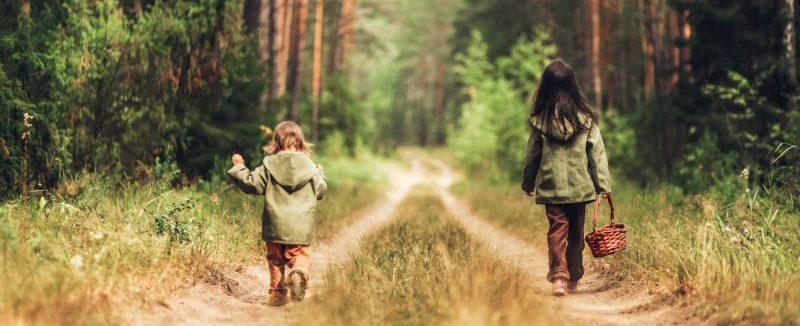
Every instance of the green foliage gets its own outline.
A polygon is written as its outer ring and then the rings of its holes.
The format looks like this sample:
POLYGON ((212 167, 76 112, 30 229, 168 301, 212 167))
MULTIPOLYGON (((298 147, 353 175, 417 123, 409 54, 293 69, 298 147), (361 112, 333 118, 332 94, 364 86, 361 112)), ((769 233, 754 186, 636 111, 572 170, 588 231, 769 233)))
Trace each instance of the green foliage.
POLYGON ((327 85, 327 89, 323 97, 323 106, 326 110, 326 114, 320 118, 320 127, 323 138, 329 136, 338 137, 342 136, 342 139, 334 139, 333 144, 338 146, 337 142, 343 140, 345 147, 331 149, 334 151, 339 151, 344 148, 351 153, 358 139, 371 139, 374 135, 374 131, 367 127, 370 117, 364 114, 364 109, 361 105, 358 99, 355 90, 346 75, 338 74, 326 81, 327 85))
POLYGON ((157 158, 175 160, 188 175, 205 175, 213 166, 214 157, 225 150, 256 148, 259 144, 257 125, 267 119, 256 110, 265 85, 263 65, 258 64, 256 36, 245 33, 242 27, 242 2, 217 0, 162 2, 149 3, 140 15, 126 15, 116 0, 76 0, 64 3, 33 3, 30 17, 3 16, 0 25, 3 32, 0 47, 3 58, 0 64, 0 120, 10 127, 0 130, 0 159, 7 167, 0 175, 0 197, 16 193, 23 184, 53 186, 59 177, 84 169, 110 173, 125 173, 133 177, 135 169, 142 165, 153 165, 157 158), (24 112, 33 115, 27 158, 21 139, 24 112), (28 163, 30 172, 25 176, 23 161, 28 163), (14 163, 4 163, 15 157, 14 163))
POLYGON ((526 96, 534 90, 538 77, 555 52, 555 48, 548 44, 549 33, 545 30, 536 30, 537 39, 531 42, 522 39, 514 46, 510 56, 498 58, 497 63, 492 63, 487 56, 487 45, 478 31, 474 31, 471 45, 464 54, 457 56, 458 64, 454 69, 468 96, 468 100, 461 106, 461 116, 457 129, 450 133, 449 145, 453 148, 457 156, 470 171, 485 173, 493 178, 502 179, 518 177, 524 154, 525 145, 530 129, 526 122, 528 115, 526 96), (518 68, 524 62, 523 69, 518 68))
POLYGON ((729 72, 727 78, 719 84, 708 84, 702 89, 710 104, 708 119, 714 121, 705 126, 694 127, 689 131, 696 135, 689 143, 677 171, 681 185, 692 191, 710 190, 712 194, 720 194, 725 202, 732 200, 747 186, 739 181, 739 171, 746 171, 749 176, 748 182, 776 189, 783 189, 789 199, 789 206, 796 206, 793 195, 799 192, 800 169, 796 163, 800 156, 794 145, 800 140, 800 130, 797 110, 780 106, 768 98, 768 79, 775 77, 774 69, 768 69, 752 80, 735 71, 729 72))
POLYGON ((168 236, 170 244, 178 242, 190 242, 192 238, 198 231, 198 227, 194 218, 183 219, 177 215, 183 211, 192 209, 197 203, 193 199, 188 198, 178 202, 169 204, 164 212, 153 213, 154 229, 156 234, 168 236))

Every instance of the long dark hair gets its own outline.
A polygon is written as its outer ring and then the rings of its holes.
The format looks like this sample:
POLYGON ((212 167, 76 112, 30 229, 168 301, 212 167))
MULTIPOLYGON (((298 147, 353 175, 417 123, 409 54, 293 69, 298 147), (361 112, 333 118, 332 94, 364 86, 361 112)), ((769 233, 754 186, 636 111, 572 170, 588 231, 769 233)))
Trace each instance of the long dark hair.
POLYGON ((585 97, 580 90, 572 68, 569 64, 557 58, 547 66, 542 74, 538 88, 535 94, 531 111, 531 117, 537 117, 541 124, 542 131, 549 133, 559 130, 565 132, 572 127, 577 134, 590 128, 598 119, 596 114, 588 105, 585 97))

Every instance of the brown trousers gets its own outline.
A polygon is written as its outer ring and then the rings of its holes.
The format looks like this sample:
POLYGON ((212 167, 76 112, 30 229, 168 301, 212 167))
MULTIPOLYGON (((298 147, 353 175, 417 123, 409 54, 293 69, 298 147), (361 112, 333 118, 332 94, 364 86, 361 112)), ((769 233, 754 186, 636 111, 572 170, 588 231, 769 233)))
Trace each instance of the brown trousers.
POLYGON ((293 271, 302 271, 308 278, 311 266, 311 259, 308 245, 296 245, 266 242, 267 255, 270 277, 270 293, 274 293, 284 294, 287 292, 286 283, 286 277, 293 271))
POLYGON ((584 231, 585 203, 578 203, 574 204, 568 204, 546 205, 545 207, 550 226, 548 232, 549 262, 549 272, 546 278, 551 282, 558 278, 563 278, 572 281, 577 281, 582 278, 584 272, 582 254, 584 247, 584 231))

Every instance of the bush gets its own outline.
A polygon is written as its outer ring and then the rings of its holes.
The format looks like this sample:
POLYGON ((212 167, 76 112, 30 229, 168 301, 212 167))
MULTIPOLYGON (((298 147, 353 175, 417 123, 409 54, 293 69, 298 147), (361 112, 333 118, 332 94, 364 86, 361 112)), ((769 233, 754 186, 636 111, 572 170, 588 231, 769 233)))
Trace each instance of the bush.
POLYGON ((0 174, 0 197, 6 197, 32 184, 37 187, 54 186, 58 178, 82 170, 134 176, 134 170, 143 165, 153 165, 157 157, 173 159, 187 175, 205 175, 214 166, 214 156, 220 151, 236 148, 249 149, 259 147, 256 127, 260 122, 275 123, 257 109, 265 83, 264 65, 259 64, 255 35, 245 33, 242 20, 242 1, 158 1, 146 6, 140 14, 126 14, 117 0, 77 0, 64 3, 43 1, 33 4, 30 16, 3 15, 0 19, 0 56, 0 119, 5 127, 0 132, 0 159, 5 167, 0 174), (24 113, 33 116, 28 142, 22 141, 24 113))
POLYGON ((464 87, 464 92, 468 95, 468 99, 461 107, 461 117, 456 131, 450 133, 449 145, 453 148, 457 156, 470 171, 483 173, 493 179, 507 179, 519 177, 524 156, 524 148, 531 129, 526 122, 529 115, 526 102, 528 92, 534 89, 539 75, 555 53, 555 48, 546 44, 550 34, 544 30, 535 32, 536 38, 531 44, 522 38, 513 49, 510 56, 499 58, 496 64, 491 63, 487 56, 487 46, 479 32, 473 32, 472 43, 465 53, 458 56, 459 64, 455 67, 455 71, 464 87), (517 66, 525 62, 522 70, 517 66))

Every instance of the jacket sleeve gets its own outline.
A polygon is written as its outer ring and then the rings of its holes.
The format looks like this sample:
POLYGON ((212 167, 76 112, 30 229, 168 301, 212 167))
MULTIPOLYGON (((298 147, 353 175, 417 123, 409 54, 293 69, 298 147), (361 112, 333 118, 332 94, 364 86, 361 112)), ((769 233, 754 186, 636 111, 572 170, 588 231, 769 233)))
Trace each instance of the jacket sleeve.
POLYGON ((315 173, 312 182, 313 188, 318 200, 323 199, 327 189, 327 185, 325 177, 323 170, 318 169, 315 173))
POLYGON ((591 128, 587 142, 588 169, 597 193, 611 193, 611 178, 608 165, 606 153, 599 126, 596 125, 591 128))
POLYGON ((535 182, 541 161, 543 140, 539 131, 535 128, 531 128, 531 133, 527 145, 522 174, 522 190, 526 192, 532 192, 535 187, 535 182))
POLYGON ((247 194, 260 195, 264 195, 268 177, 263 165, 251 171, 243 164, 237 164, 227 171, 227 174, 242 191, 247 194))

